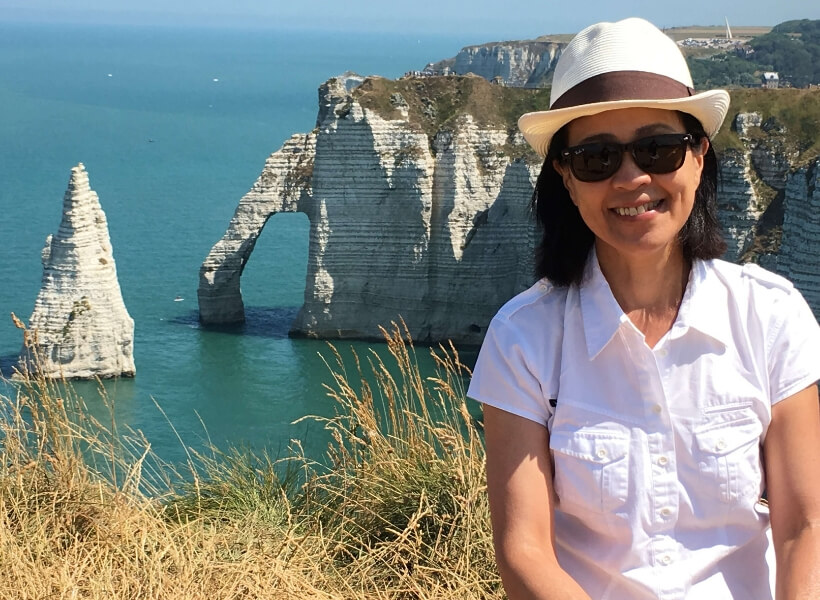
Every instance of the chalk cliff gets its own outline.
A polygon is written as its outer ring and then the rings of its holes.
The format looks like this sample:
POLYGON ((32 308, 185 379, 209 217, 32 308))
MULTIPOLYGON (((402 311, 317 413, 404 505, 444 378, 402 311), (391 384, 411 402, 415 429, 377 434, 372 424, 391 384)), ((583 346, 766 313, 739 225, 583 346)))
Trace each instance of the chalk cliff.
POLYGON ((816 212, 820 202, 817 178, 820 171, 820 159, 811 152, 805 153, 807 143, 800 140, 775 118, 756 112, 739 112, 730 125, 741 142, 740 147, 724 149, 721 154, 719 187, 720 215, 729 246, 726 259, 739 262, 754 261, 791 279, 804 295, 818 317, 820 312, 820 213, 816 212))
POLYGON ((532 40, 528 41, 515 41, 469 46, 462 48, 455 57, 426 65, 424 72, 442 75, 452 73, 460 75, 471 73, 491 81, 497 78, 506 85, 520 87, 542 87, 550 82, 553 70, 564 44, 546 41, 532 40))
MULTIPOLYGON (((476 76, 407 78, 397 81, 349 76, 331 79, 320 88, 318 125, 312 133, 295 136, 270 156, 257 182, 241 201, 224 237, 214 246, 200 269, 200 316, 203 323, 240 322, 244 317, 239 283, 242 270, 267 219, 277 211, 303 211, 310 219, 309 250, 304 303, 293 326, 293 334, 321 337, 380 338, 378 327, 402 316, 416 340, 435 341, 449 338, 459 343, 479 343, 493 314, 508 298, 533 283, 533 250, 538 236, 527 206, 541 165, 514 128, 518 114, 546 105, 545 91, 496 86, 476 76)), ((820 192, 817 185, 820 164, 809 139, 796 143, 787 129, 769 117, 744 109, 741 116, 731 115, 717 145, 723 148, 720 170, 719 210, 726 230, 730 260, 754 260, 793 279, 820 316, 820 192)))
POLYGON ((804 295, 812 308, 816 317, 820 317, 820 158, 790 173, 787 178, 784 197, 782 234, 775 269, 791 279, 804 295))
MULTIPOLYGON (((293 138, 269 158, 259 179, 240 203, 223 239, 214 246, 200 270, 200 319, 205 323, 237 322, 243 318, 238 279, 264 223, 275 211, 305 212, 310 221, 308 269, 304 303, 293 326, 294 333, 320 337, 380 338, 378 326, 403 317, 415 339, 431 341, 452 338, 464 342, 479 342, 493 313, 504 300, 531 284, 534 227, 528 217, 527 200, 531 194, 538 168, 521 157, 527 153, 524 139, 507 127, 494 126, 468 114, 443 115, 441 90, 424 88, 443 84, 429 80, 396 82, 370 79, 359 85, 347 78, 333 79, 321 87, 319 119, 315 132, 293 138)), ((451 93, 465 103, 478 100, 491 86, 480 78, 461 78, 451 93)))
POLYGON ((291 137, 282 147, 268 158, 261 174, 249 192, 241 200, 223 238, 213 247, 200 270, 200 284, 198 290, 200 317, 204 324, 219 324, 240 322, 244 320, 244 307, 240 290, 240 279, 245 266, 266 223, 271 216, 279 212, 301 212, 310 214, 312 210, 311 184, 316 142, 316 134, 298 134, 291 137))
POLYGON ((64 196, 62 218, 57 234, 49 235, 42 253, 43 273, 42 283, 28 327, 28 347, 24 346, 20 364, 31 372, 35 370, 49 378, 81 378, 135 376, 135 367, 133 353, 134 324, 125 307, 118 281, 106 219, 97 195, 91 188, 85 167, 81 163, 72 169, 68 187, 64 196))

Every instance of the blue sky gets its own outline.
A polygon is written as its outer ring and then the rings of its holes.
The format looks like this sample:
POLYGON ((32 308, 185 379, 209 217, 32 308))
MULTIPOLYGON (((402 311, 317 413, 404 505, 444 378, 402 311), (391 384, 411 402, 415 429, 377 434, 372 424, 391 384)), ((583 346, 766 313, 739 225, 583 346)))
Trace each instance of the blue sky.
POLYGON ((770 25, 796 18, 820 19, 820 3, 816 0, 687 0, 675 2, 660 0, 637 0, 630 2, 607 0, 562 1, 546 0, 473 0, 469 2, 446 0, 420 0, 399 3, 386 0, 200 0, 7 0, 0 0, 0 21, 33 21, 225 26, 353 31, 474 34, 496 39, 521 39, 547 33, 572 33, 593 22, 618 19, 628 16, 642 16, 662 27, 673 26, 722 24, 727 16, 731 25, 770 25))

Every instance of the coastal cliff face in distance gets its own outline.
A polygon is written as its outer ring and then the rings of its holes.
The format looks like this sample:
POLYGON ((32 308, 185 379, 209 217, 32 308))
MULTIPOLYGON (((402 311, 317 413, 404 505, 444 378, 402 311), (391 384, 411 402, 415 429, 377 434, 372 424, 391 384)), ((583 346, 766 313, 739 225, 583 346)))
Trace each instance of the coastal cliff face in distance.
POLYGON ((28 338, 21 355, 21 369, 30 373, 38 373, 48 378, 87 379, 98 377, 105 378, 136 375, 133 353, 134 322, 126 310, 118 281, 106 219, 97 195, 91 188, 84 166, 80 163, 72 169, 68 187, 64 197, 62 218, 58 232, 48 237, 42 253, 43 271, 42 285, 28 327, 28 338))
MULTIPOLYGON (((240 287, 241 273, 268 218, 278 211, 303 211, 310 220, 308 261, 304 303, 291 330, 293 334, 326 338, 381 338, 379 327, 402 317, 414 339, 429 342, 451 339, 458 344, 479 344, 493 315, 505 301, 534 283, 533 254, 539 237, 529 206, 541 162, 517 132, 516 121, 522 113, 547 107, 549 90, 497 86, 476 75, 406 77, 396 81, 347 75, 332 79, 320 87, 317 125, 313 132, 294 136, 270 157, 251 191, 241 200, 224 236, 213 248, 200 269, 200 317, 203 323, 235 323, 245 319, 240 287)), ((726 259, 739 262, 752 260, 792 279, 820 317, 820 203, 818 135, 804 124, 820 123, 820 95, 809 90, 750 90, 732 92, 733 108, 715 142, 719 157, 719 211, 729 247, 726 259)))
POLYGON ((553 70, 563 48, 566 44, 548 41, 530 40, 526 41, 513 41, 469 46, 462 48, 455 57, 427 65, 424 72, 443 75, 449 73, 460 75, 471 73, 482 77, 490 81, 496 80, 506 85, 518 87, 542 87, 551 81, 553 70))

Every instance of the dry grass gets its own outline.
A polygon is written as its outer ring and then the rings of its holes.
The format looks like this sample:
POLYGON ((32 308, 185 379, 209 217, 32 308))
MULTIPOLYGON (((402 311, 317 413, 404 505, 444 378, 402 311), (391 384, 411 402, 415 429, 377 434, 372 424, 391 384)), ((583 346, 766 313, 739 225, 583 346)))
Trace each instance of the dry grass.
POLYGON ((192 454, 185 475, 155 459, 148 441, 135 432, 119 432, 114 420, 107 426, 89 417, 83 401, 65 386, 28 373, 18 384, 17 397, 0 400, 0 599, 192 598, 349 599, 486 599, 503 597, 492 559, 488 511, 484 492, 483 443, 465 404, 462 383, 466 369, 453 348, 435 352, 439 375, 425 379, 419 371, 406 330, 394 325, 386 334, 391 365, 374 353, 347 366, 331 346, 332 366, 328 391, 338 401, 338 415, 323 420, 332 437, 327 462, 312 462, 295 446, 292 455, 279 461, 241 451, 214 452, 207 456, 192 454))

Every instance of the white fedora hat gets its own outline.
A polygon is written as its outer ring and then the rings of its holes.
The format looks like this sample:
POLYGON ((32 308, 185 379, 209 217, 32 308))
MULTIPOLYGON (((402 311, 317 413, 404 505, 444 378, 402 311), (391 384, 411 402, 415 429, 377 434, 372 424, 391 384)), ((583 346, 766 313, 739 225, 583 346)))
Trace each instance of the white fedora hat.
POLYGON ((546 156, 552 136, 564 125, 577 118, 619 108, 644 107, 677 110, 690 114, 699 120, 708 136, 712 137, 722 124, 729 106, 729 94, 724 90, 711 90, 696 94, 686 61, 675 42, 649 22, 638 18, 631 18, 613 23, 599 23, 586 28, 576 35, 562 52, 554 71, 549 110, 523 114, 517 123, 528 143, 542 156, 546 156))

